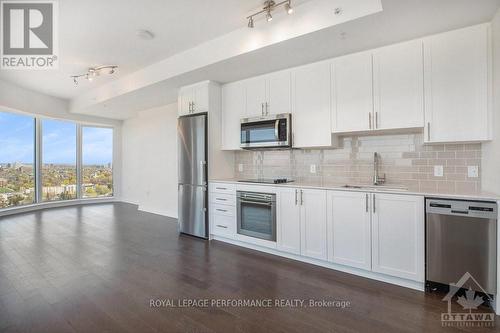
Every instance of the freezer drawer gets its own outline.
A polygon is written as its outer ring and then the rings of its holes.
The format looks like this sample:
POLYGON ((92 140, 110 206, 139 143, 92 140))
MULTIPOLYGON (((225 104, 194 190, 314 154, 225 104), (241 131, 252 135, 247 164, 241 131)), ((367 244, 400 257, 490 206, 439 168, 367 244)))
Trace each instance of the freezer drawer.
POLYGON ((179 184, 178 196, 179 208, 179 232, 203 238, 208 238, 208 224, 207 201, 207 190, 206 186, 196 186, 183 184, 179 184))

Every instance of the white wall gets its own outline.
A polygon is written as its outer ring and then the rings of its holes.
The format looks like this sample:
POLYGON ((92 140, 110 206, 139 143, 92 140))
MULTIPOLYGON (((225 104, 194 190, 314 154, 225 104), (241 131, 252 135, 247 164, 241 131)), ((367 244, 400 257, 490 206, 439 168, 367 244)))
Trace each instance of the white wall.
POLYGON ((500 10, 498 10, 492 22, 493 61, 493 119, 493 141, 483 144, 482 177, 482 190, 500 194, 500 10))
POLYGON ((139 209, 150 212, 177 218, 177 110, 177 103, 142 111, 135 117, 124 121, 122 128, 123 175, 121 200, 139 205, 139 209))

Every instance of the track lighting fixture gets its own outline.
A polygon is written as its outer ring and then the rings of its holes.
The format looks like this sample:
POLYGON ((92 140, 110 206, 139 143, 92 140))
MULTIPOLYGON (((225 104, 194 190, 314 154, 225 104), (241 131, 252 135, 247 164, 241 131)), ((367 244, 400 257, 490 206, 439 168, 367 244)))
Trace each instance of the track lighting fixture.
POLYGON ((247 17, 248 21, 248 27, 250 28, 254 28, 254 17, 261 14, 265 13, 265 15, 267 22, 269 22, 273 20, 272 11, 273 11, 278 7, 284 5, 285 10, 289 15, 293 13, 293 9, 291 4, 291 0, 287 0, 277 3, 275 1, 271 0, 267 0, 264 2, 264 6, 262 10, 247 17))
POLYGON ((102 72, 111 75, 115 73, 118 66, 114 65, 102 65, 104 66, 93 67, 88 69, 86 73, 77 75, 75 75, 69 76, 73 79, 73 83, 77 86, 80 78, 84 78, 90 82, 94 80, 94 78, 100 76, 102 72))

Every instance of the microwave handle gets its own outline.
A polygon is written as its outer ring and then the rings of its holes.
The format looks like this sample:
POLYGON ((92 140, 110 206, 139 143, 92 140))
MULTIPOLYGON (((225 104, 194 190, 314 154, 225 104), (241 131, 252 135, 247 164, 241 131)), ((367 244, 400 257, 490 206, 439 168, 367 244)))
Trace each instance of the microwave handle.
POLYGON ((280 141, 279 140, 279 125, 280 121, 278 118, 275 123, 275 134, 276 140, 280 141))

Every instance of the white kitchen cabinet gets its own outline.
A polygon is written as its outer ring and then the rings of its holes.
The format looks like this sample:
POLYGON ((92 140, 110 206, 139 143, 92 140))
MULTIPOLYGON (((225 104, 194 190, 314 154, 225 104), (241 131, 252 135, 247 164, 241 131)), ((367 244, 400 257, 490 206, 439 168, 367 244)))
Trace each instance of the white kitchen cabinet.
POLYGON ((424 39, 424 69, 425 91, 425 125, 424 141, 430 143, 439 142, 482 141, 491 140, 489 94, 489 80, 490 42, 489 24, 483 24, 433 36, 424 39))
POLYGON ((382 129, 424 128, 423 63, 423 45, 422 40, 417 40, 378 49, 373 52, 373 70, 374 100, 373 129, 384 130, 382 129))
POLYGON ((363 52, 334 59, 332 66, 332 88, 333 110, 332 128, 334 133, 362 131, 373 129, 373 94, 372 71, 372 56, 371 52, 363 52))
POLYGON ((301 225, 301 254, 304 256, 323 260, 327 260, 327 235, 326 231, 327 227, 326 206, 326 190, 300 189, 301 225))
POLYGON ((246 93, 246 117, 254 117, 261 116, 265 115, 265 104, 267 99, 266 94, 266 79, 263 75, 258 77, 249 79, 244 82, 246 93))
POLYGON ((328 191, 327 195, 328 241, 328 257, 329 261, 340 264, 367 270, 371 270, 371 242, 370 209, 370 194, 361 192, 337 191, 328 191))
POLYGON ((296 68, 292 70, 292 98, 293 146, 297 148, 302 147, 322 147, 331 146, 332 142, 331 133, 331 114, 330 91, 330 62, 321 62, 296 68))
POLYGON ((291 188, 282 188, 279 193, 279 199, 277 217, 277 248, 282 251, 300 255, 301 251, 301 228, 300 224, 301 208, 298 201, 299 197, 299 189, 291 188))
POLYGON ((291 188, 282 188, 279 195, 280 199, 279 204, 278 225, 277 248, 283 251, 300 255, 312 258, 326 260, 327 256, 326 221, 326 191, 322 190, 291 188))
POLYGON ((377 194, 372 194, 372 270, 376 272, 420 282, 424 282, 424 198, 417 196, 386 194, 377 194))
POLYGON ((241 118, 245 118, 245 92, 243 83, 240 82, 226 84, 222 88, 222 150, 240 150, 240 130, 241 118))
POLYGON ((266 79, 267 87, 267 114, 274 114, 291 113, 291 71, 289 70, 283 71, 277 72, 267 75, 267 81, 266 79))
POLYGON ((205 82, 198 83, 194 85, 182 87, 179 92, 178 99, 178 115, 180 116, 189 114, 200 113, 209 111, 209 98, 210 92, 209 81, 203 81, 205 82))

